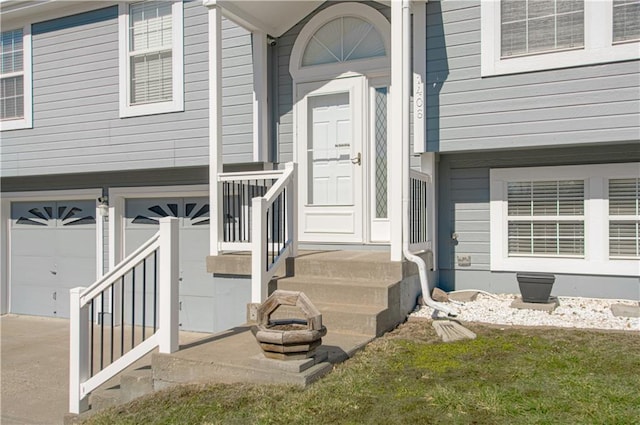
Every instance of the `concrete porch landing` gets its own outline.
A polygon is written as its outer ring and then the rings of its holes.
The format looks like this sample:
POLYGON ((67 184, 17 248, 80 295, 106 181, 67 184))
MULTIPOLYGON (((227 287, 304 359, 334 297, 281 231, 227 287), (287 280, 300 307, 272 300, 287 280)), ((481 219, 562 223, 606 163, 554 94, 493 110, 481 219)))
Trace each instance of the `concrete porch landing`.
POLYGON ((186 383, 246 383, 269 384, 290 384, 303 387, 315 381, 331 371, 333 364, 346 360, 370 341, 372 337, 364 335, 329 332, 323 339, 314 359, 291 361, 276 361, 265 358, 248 325, 229 330, 182 346, 179 352, 171 354, 163 354, 155 353, 152 358, 152 367, 155 391, 174 385, 186 383))

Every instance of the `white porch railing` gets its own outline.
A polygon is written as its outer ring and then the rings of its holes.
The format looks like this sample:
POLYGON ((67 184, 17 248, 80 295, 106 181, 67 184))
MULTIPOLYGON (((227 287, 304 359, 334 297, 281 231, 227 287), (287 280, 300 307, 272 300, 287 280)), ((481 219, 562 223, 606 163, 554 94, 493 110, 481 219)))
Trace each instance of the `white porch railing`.
POLYGON ((430 203, 432 187, 430 176, 414 170, 410 170, 409 175, 409 247, 410 251, 415 252, 423 251, 432 249, 430 238, 430 229, 428 211, 431 207, 430 203))
POLYGON ((217 216, 224 218, 222 234, 219 243, 220 250, 225 252, 252 251, 252 289, 251 302, 260 303, 267 299, 268 285, 278 267, 289 257, 297 255, 297 204, 296 165, 288 162, 283 170, 243 173, 226 173, 218 175, 218 181, 222 185, 223 201, 217 216))
POLYGON ((70 291, 70 371, 69 412, 78 414, 88 409, 88 394, 158 346, 161 353, 170 353, 178 350, 178 289, 179 267, 178 218, 160 218, 160 229, 156 234, 104 276, 87 288, 76 287, 70 291))

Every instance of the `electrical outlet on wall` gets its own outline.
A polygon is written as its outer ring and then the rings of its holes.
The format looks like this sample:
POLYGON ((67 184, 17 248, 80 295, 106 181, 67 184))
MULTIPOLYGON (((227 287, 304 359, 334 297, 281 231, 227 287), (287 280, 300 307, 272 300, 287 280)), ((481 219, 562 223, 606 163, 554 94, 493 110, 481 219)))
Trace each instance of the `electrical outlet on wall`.
POLYGON ((457 263, 459 267, 467 267, 471 266, 471 255, 458 255, 457 258, 457 263))

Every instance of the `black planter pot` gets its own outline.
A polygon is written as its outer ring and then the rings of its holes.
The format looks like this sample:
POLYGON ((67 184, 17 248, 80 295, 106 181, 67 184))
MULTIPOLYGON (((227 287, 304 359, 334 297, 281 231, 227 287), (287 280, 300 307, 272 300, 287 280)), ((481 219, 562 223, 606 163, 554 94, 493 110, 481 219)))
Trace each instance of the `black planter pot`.
POLYGON ((550 296, 553 285, 555 281, 555 275, 543 273, 517 273, 517 279, 522 297, 523 302, 536 303, 546 303, 550 302, 550 296))

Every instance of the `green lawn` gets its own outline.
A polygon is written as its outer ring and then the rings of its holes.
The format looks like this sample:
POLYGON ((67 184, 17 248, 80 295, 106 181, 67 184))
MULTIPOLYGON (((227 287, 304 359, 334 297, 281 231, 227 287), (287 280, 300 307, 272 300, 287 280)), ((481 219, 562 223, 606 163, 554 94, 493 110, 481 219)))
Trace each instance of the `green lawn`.
POLYGON ((328 376, 305 390, 280 386, 220 385, 183 387, 162 392, 121 407, 106 411, 91 419, 90 424, 445 424, 637 424, 640 417, 640 332, 604 332, 561 329, 533 329, 472 326, 478 339, 446 344, 439 342, 429 322, 410 322, 374 342, 352 359, 340 365, 328 376))

